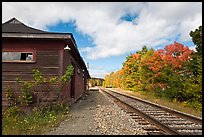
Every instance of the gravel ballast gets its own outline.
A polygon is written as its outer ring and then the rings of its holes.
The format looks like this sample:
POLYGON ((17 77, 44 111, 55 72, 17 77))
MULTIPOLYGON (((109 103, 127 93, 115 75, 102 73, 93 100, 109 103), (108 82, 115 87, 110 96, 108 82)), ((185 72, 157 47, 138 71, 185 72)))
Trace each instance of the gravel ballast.
POLYGON ((70 117, 59 124, 59 126, 44 134, 45 135, 146 135, 146 131, 143 130, 141 126, 137 123, 128 115, 115 104, 105 95, 100 91, 90 91, 86 93, 83 96, 73 104, 71 105, 70 109, 71 117, 70 117))

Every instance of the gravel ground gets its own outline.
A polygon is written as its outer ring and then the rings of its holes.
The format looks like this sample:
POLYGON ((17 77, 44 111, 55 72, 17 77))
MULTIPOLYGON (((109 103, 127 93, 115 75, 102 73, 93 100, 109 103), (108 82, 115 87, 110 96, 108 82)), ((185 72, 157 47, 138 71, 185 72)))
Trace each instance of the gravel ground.
POLYGON ((67 119, 60 123, 58 127, 43 135, 105 135, 103 134, 110 135, 146 135, 146 133, 142 128, 142 127, 132 120, 130 116, 126 114, 103 93, 99 91, 89 91, 89 92, 85 94, 77 101, 73 104, 72 104, 70 109, 71 117, 67 119))

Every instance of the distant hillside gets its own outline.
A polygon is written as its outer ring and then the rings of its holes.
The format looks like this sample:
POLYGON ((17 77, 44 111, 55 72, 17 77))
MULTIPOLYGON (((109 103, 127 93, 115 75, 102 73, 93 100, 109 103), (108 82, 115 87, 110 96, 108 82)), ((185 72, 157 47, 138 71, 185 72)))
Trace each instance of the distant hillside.
POLYGON ((98 86, 102 86, 104 79, 102 78, 97 78, 91 77, 93 78, 89 79, 89 86, 91 87, 98 86))
POLYGON ((92 77, 91 79, 96 80, 105 80, 102 78, 96 78, 92 77))

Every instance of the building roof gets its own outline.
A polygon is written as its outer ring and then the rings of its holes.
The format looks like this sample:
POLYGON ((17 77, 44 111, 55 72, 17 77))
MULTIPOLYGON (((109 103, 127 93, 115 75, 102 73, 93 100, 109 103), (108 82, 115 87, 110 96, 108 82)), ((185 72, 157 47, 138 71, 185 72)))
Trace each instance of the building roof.
POLYGON ((24 24, 15 18, 13 18, 11 19, 6 22, 2 24, 2 32, 5 33, 33 33, 31 34, 35 33, 39 34, 40 33, 50 33, 45 31, 44 31, 33 28, 30 27, 24 24))
POLYGON ((2 24, 2 37, 19 38, 44 38, 61 39, 72 39, 74 43, 75 41, 71 33, 59 33, 49 32, 41 30, 34 28, 31 27, 26 25, 17 19, 15 18, 13 18, 2 24))

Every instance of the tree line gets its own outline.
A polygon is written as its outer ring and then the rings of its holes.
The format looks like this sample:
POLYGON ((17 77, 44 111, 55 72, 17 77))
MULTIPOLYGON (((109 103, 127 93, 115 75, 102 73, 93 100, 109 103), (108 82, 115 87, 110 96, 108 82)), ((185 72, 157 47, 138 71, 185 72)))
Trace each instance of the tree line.
POLYGON ((175 100, 181 102, 185 102, 189 105, 194 107, 199 110, 203 109, 202 108, 202 26, 193 31, 189 33, 195 46, 196 51, 188 49, 189 47, 177 42, 168 45, 163 49, 156 50, 156 51, 152 48, 149 49, 145 46, 143 46, 142 50, 136 52, 136 53, 128 55, 122 65, 122 69, 115 72, 111 72, 110 74, 105 76, 105 79, 102 85, 106 87, 120 88, 133 91, 135 92, 139 91, 144 92, 153 92, 156 96, 160 97, 164 97, 171 100, 175 100))

